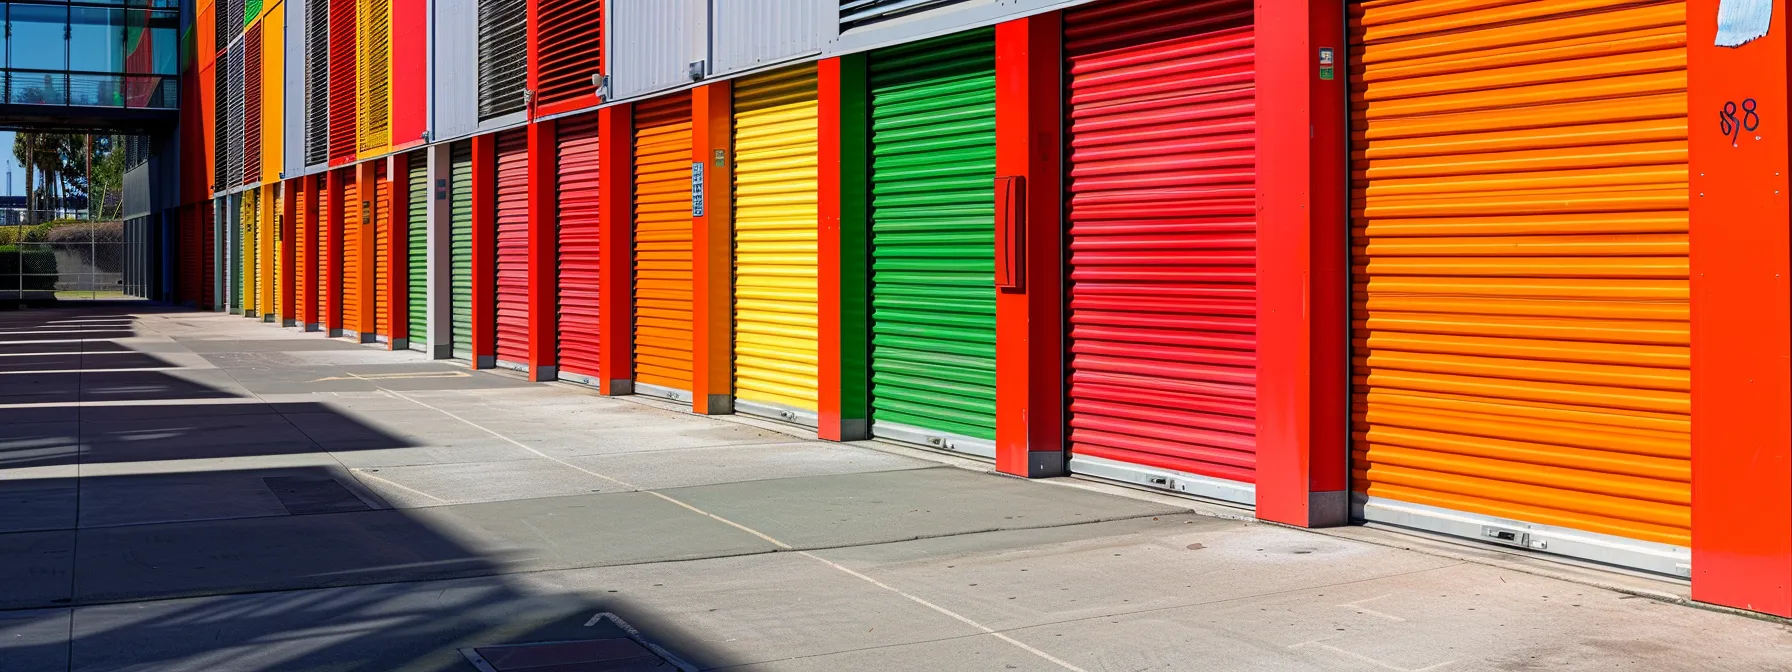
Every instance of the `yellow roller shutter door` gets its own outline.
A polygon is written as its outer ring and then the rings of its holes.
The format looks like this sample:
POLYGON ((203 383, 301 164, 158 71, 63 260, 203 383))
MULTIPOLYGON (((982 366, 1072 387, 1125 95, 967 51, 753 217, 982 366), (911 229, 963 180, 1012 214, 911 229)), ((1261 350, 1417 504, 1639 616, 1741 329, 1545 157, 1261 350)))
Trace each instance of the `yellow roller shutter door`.
POLYGON ((242 262, 241 266, 242 282, 241 306, 245 315, 256 314, 259 309, 258 301, 259 295, 257 284, 259 277, 258 232, 258 206, 255 189, 243 191, 240 197, 241 209, 241 234, 242 262))
POLYGON ((1685 573, 1670 558, 1690 543, 1685 15, 1683 2, 1454 0, 1352 2, 1353 412, 1354 481, 1366 519, 1390 515, 1399 522, 1672 573, 1685 573), (1527 536, 1509 539, 1458 516, 1456 529, 1414 521, 1451 519, 1452 511, 1516 521, 1527 536))
POLYGON ((808 421, 817 407, 818 217, 817 188, 817 82, 814 64, 739 80, 734 89, 735 214, 734 386, 742 411, 771 411, 793 420, 804 415, 788 411, 808 411, 808 421), (772 408, 756 409, 751 402, 774 404, 772 408))

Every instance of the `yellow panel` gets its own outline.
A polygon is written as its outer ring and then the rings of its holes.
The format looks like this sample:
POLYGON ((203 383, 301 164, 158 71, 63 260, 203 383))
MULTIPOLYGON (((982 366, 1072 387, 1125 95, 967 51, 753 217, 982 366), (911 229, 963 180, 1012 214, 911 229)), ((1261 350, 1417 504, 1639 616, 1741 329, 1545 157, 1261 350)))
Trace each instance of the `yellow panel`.
POLYGON ((382 154, 387 151, 389 143, 390 105, 390 47, 391 13, 389 0, 356 0, 358 4, 356 14, 358 22, 356 60, 357 132, 358 152, 360 157, 365 158, 382 154))
POLYGON ((257 205, 257 189, 249 189, 241 193, 241 244, 242 309, 247 313, 258 310, 259 294, 256 283, 259 278, 258 265, 258 234, 257 217, 259 213, 257 205))
POLYGON ((815 65, 807 65, 741 79, 734 88, 735 215, 735 256, 734 385, 737 398, 810 410, 817 409, 818 229, 817 86, 815 65))
POLYGON ((1676 545, 1690 546, 1690 402, 1685 5, 1677 1, 1577 0, 1475 3, 1466 9, 1458 0, 1352 3, 1353 413, 1353 486, 1371 496, 1676 545))
POLYGON ((692 134, 690 94, 679 93, 635 106, 635 208, 635 338, 634 349, 637 381, 682 390, 692 389, 693 249, 691 198, 691 170, 692 134))
POLYGON ((276 295, 277 260, 276 255, 276 221, 274 216, 279 199, 274 186, 265 186, 257 189, 263 196, 259 198, 258 219, 258 272, 260 276, 257 282, 259 296, 257 304, 261 309, 264 319, 277 319, 278 311, 275 301, 276 295))
POLYGON ((262 122, 262 171, 261 182, 271 184, 279 180, 283 167, 285 69, 284 65, 285 47, 285 12, 279 11, 281 2, 273 2, 264 19, 262 70, 264 82, 261 88, 263 96, 262 122))
POLYGON ((279 321, 294 316, 293 307, 285 299, 285 288, 290 281, 286 276, 282 250, 293 243, 285 237, 282 225, 288 215, 284 208, 286 189, 292 188, 289 184, 281 183, 276 189, 280 192, 273 200, 271 209, 275 213, 272 219, 273 238, 272 253, 273 270, 272 277, 274 311, 279 321))

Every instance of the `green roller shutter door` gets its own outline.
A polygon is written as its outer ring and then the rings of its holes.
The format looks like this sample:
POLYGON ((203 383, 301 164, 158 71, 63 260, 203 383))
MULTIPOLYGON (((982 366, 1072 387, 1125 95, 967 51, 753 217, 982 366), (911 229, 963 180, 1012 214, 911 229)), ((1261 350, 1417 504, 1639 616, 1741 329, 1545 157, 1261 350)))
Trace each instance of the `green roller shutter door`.
POLYGON ((408 346, 415 350, 425 350, 427 343, 427 261, 427 197, 429 192, 426 153, 418 152, 410 155, 408 163, 407 243, 408 346))
POLYGON ((874 52, 870 59, 872 107, 872 385, 874 434, 980 452, 962 439, 987 445, 995 439, 995 326, 994 253, 995 91, 993 30, 980 30, 874 52))
POLYGON ((471 334, 472 282, 471 262, 473 241, 471 216, 472 168, 471 146, 469 142, 460 142, 452 146, 450 166, 450 222, 452 245, 452 349, 454 357, 471 360, 472 356, 471 334))

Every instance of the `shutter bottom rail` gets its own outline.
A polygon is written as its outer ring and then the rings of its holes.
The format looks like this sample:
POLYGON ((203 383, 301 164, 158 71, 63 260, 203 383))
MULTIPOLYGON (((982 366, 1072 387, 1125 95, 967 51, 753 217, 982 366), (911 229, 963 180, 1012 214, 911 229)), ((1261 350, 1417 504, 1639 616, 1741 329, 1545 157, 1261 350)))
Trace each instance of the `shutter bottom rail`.
POLYGON ((736 398, 733 403, 736 412, 794 424, 810 428, 818 428, 819 420, 818 412, 777 403, 745 400, 736 398))
POLYGON ((1255 484, 1179 471, 1072 453, 1067 469, 1073 474, 1086 476, 1159 490, 1164 490, 1231 505, 1255 508, 1255 484))
POLYGON ((937 449, 970 455, 992 460, 997 456, 993 441, 897 423, 873 420, 871 428, 871 436, 937 449))
POLYGON ((1686 579, 1691 578, 1691 553, 1687 548, 1654 542, 1522 521, 1368 496, 1354 491, 1351 500, 1353 522, 1378 523, 1394 527, 1474 540, 1529 551, 1686 579))

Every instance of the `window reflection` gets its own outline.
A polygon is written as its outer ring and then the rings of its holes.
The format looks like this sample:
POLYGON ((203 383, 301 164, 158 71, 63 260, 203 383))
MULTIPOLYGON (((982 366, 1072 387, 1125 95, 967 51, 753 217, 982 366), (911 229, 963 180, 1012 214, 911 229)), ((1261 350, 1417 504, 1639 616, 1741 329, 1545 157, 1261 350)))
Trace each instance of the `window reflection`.
POLYGON ((170 108, 175 106, 179 63, 179 0, 34 0, 30 2, 0 2, 5 31, 0 36, 0 52, 4 61, 4 90, 0 90, 0 103, 170 108))

